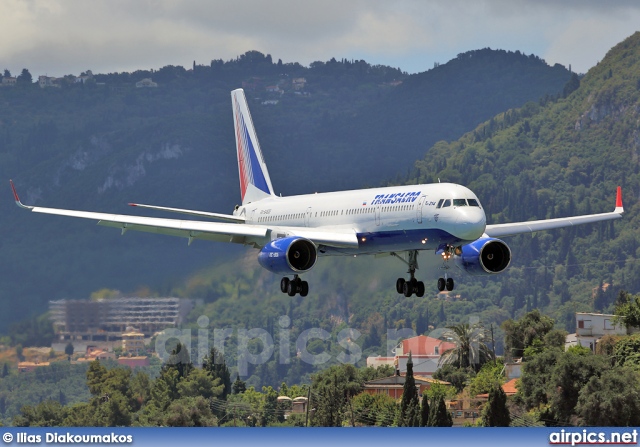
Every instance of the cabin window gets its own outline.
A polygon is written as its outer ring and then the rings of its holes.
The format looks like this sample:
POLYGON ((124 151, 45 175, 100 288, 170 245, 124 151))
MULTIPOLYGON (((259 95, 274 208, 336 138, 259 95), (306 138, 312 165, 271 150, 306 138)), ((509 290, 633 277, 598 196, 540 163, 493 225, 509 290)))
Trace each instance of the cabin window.
POLYGON ((445 199, 443 203, 442 208, 451 206, 451 200, 449 199, 445 199))
POLYGON ((457 207, 462 206, 467 206, 467 203, 465 199, 453 199, 453 205, 457 207))

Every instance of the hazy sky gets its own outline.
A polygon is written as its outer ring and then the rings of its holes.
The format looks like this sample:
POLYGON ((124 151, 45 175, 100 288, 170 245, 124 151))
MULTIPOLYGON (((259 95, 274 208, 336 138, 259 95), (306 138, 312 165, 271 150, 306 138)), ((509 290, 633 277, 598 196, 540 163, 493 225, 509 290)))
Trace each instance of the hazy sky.
POLYGON ((321 0, 269 0, 0 0, 0 69, 8 68, 14 76, 27 67, 33 76, 75 74, 90 69, 95 73, 156 69, 168 65, 181 65, 189 68, 194 60, 199 64, 207 64, 213 59, 229 60, 249 50, 257 50, 271 55, 275 61, 308 63, 336 58, 363 59, 372 64, 392 65, 413 74, 431 69, 435 62, 444 63, 465 51, 488 47, 536 54, 551 64, 560 63, 582 74, 601 60, 611 47, 640 29, 640 1, 632 0, 401 0, 321 0))

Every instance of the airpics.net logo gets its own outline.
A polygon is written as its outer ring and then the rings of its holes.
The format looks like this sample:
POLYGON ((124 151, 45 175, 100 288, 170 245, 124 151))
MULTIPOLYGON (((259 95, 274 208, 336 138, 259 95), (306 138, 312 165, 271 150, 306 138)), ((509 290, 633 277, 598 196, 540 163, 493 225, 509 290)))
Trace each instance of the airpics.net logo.
POLYGON ((610 433, 594 431, 584 429, 581 431, 567 431, 563 429, 559 432, 552 432, 549 436, 549 444, 554 445, 569 445, 573 446, 580 445, 638 445, 637 429, 627 432, 610 432, 610 433))

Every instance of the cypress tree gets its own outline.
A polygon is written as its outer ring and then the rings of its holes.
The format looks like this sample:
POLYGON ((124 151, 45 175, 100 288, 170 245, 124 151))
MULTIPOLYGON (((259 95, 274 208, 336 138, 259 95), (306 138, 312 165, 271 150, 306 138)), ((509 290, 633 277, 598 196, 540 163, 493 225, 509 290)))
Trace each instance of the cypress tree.
POLYGON ((506 405, 506 400, 507 398, 505 393, 501 386, 494 386, 489 393, 488 401, 482 415, 482 421, 484 426, 491 427, 508 427, 511 421, 509 411, 506 405))
POLYGON ((420 426, 423 427, 427 427, 428 425, 429 413, 430 411, 428 402, 427 393, 425 392, 422 397, 422 401, 420 419, 420 426))
POLYGON ((410 427, 416 427, 420 426, 420 409, 415 381, 413 374, 413 365, 411 352, 409 352, 409 356, 407 364, 407 373, 406 373, 400 409, 399 426, 410 427))
POLYGON ((209 371, 214 379, 219 377, 221 380, 221 384, 224 385, 224 390, 219 399, 226 400, 228 395, 232 393, 232 386, 230 372, 225 362, 224 356, 215 347, 211 347, 209 354, 204 360, 203 365, 203 369, 209 371))
POLYGON ((443 395, 438 395, 433 399, 429 417, 428 426, 435 427, 451 427, 453 424, 451 414, 447 411, 443 395))

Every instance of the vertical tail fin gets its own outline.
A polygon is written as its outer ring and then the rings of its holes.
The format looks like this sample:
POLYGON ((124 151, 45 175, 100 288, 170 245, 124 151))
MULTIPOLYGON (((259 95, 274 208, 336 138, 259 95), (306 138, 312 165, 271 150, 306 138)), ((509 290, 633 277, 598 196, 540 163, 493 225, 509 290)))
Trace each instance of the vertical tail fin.
POLYGON ((235 132, 242 204, 256 201, 271 196, 275 196, 268 172, 259 144, 248 107, 243 89, 236 89, 231 92, 235 132))

